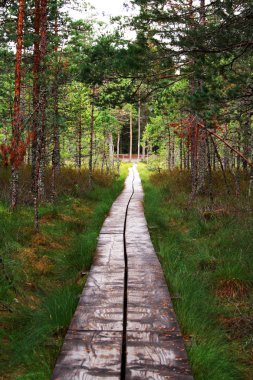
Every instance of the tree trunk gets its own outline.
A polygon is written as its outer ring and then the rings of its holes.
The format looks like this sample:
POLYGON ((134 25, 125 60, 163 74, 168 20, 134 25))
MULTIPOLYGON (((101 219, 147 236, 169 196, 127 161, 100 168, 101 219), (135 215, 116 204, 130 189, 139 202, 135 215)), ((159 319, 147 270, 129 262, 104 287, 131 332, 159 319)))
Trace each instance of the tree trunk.
POLYGON ((40 4, 40 0, 35 0, 35 8, 34 29, 34 33, 35 37, 34 41, 33 64, 33 109, 32 132, 32 138, 33 136, 32 145, 32 188, 33 194, 35 191, 35 182, 36 160, 36 156, 38 139, 39 119, 39 97, 40 87, 39 82, 40 60, 40 4))
POLYGON ((103 147, 102 158, 101 171, 103 174, 104 170, 104 167, 106 164, 107 159, 106 154, 106 131, 104 126, 103 131, 103 147))
POLYGON ((53 141, 52 164, 52 199, 54 200, 56 193, 56 175, 60 168, 60 153, 59 120, 59 94, 58 87, 59 89, 58 83, 59 79, 58 56, 58 16, 57 1, 56 3, 55 15, 54 28, 54 35, 56 40, 56 44, 54 48, 55 56, 55 76, 53 86, 53 105, 54 109, 53 126, 53 141))
POLYGON ((140 149, 141 133, 141 102, 140 95, 139 93, 138 106, 138 161, 140 158, 140 149))
POLYGON ((117 137, 117 160, 119 160, 120 150, 120 132, 118 132, 117 137))
POLYGON ((170 130, 169 128, 168 134, 168 138, 167 153, 167 157, 168 171, 172 170, 171 169, 171 135, 170 130))
POLYGON ((215 151, 213 145, 211 145, 212 149, 211 147, 212 161, 213 171, 216 171, 216 158, 215 151))
POLYGON ((117 173, 119 176, 120 172, 120 161, 119 157, 120 153, 120 131, 118 132, 117 141, 117 173))
POLYGON ((175 166, 175 138, 173 135, 172 139, 172 143, 171 156, 171 164, 173 170, 175 166))
POLYGON ((198 145, 199 145, 197 161, 197 193, 201 192, 204 188, 205 187, 205 183, 207 164, 207 139, 207 135, 206 131, 202 130, 203 131, 199 131, 199 136, 198 145))
POLYGON ((191 134, 191 143, 190 147, 191 151, 191 175, 192 187, 191 196, 192 198, 196 196, 198 187, 198 128, 195 123, 196 122, 193 122, 191 128, 192 129, 191 134))
POLYGON ((189 172, 190 168, 190 139, 188 139, 188 143, 186 155, 186 167, 189 172))
POLYGON ((130 112, 130 142, 129 157, 131 163, 132 160, 132 154, 133 138, 133 120, 132 109, 130 112))
POLYGON ((77 159, 77 163, 79 170, 81 170, 82 160, 82 122, 81 105, 80 108, 79 122, 78 135, 78 146, 77 159))
MULTIPOLYGON (((19 146, 21 138, 21 128, 20 105, 21 81, 22 48, 23 46, 23 32, 24 14, 25 0, 19 0, 18 9, 17 33, 16 50, 15 76, 15 88, 14 97, 13 114, 12 137, 13 152, 15 153, 19 150, 19 146)), ((12 178, 11 201, 11 206, 14 210, 17 204, 18 192, 18 169, 19 161, 17 156, 16 161, 12 162, 12 178)))
POLYGON ((89 188, 93 187, 92 186, 93 170, 93 152, 94 134, 94 103, 95 91, 95 87, 93 87, 92 92, 91 112, 90 131, 90 140, 89 159, 89 175, 88 173, 89 179, 89 188))
POLYGON ((113 136, 111 132, 109 134, 109 153, 110 163, 110 167, 112 174, 114 171, 114 149, 113 136))
MULTIPOLYGON (((235 180, 236 192, 236 196, 239 196, 240 194, 241 183, 240 172, 241 159, 239 155, 237 155, 236 158, 236 167, 235 180)), ((241 139, 240 131, 238 130, 237 138, 238 142, 238 151, 240 151, 241 139)))
POLYGON ((181 173, 183 169, 183 145, 182 138, 180 138, 180 169, 181 173))
MULTIPOLYGON (((40 181, 43 179, 41 173, 41 163, 44 158, 42 157, 45 138, 45 122, 46 100, 46 81, 45 77, 42 78, 43 86, 40 96, 40 101, 41 105, 40 114, 41 118, 40 123, 40 129, 37 125, 37 144, 35 153, 36 155, 35 163, 34 184, 34 225, 36 230, 40 229, 39 228, 39 217, 38 213, 39 201, 39 191, 41 186, 40 181)), ((47 0, 41 0, 40 9, 40 46, 39 44, 40 54, 39 69, 38 73, 43 76, 43 70, 45 73, 45 63, 44 61, 46 53, 47 45, 47 0)))
MULTIPOLYGON (((248 195, 250 198, 252 194, 253 184, 253 166, 251 166, 250 171, 249 187, 248 191, 248 195)), ((253 162, 253 134, 251 131, 250 146, 251 158, 251 162, 253 162)), ((251 122, 251 118, 250 116, 250 120, 251 122)))
POLYGON ((226 176, 226 173, 224 169, 223 163, 218 150, 214 140, 212 136, 211 137, 210 135, 211 139, 214 149, 214 151, 220 164, 220 165, 222 172, 224 180, 225 185, 227 190, 227 194, 230 194, 230 191, 226 176))
POLYGON ((205 0, 200 0, 200 21, 201 25, 204 25, 206 21, 205 8, 205 0))
MULTIPOLYGON (((251 129, 250 128, 250 118, 247 114, 246 117, 246 119, 244 123, 243 124, 243 155, 247 158, 249 159, 251 155, 250 148, 251 129)), ((247 161, 243 160, 242 163, 244 171, 247 172, 247 168, 248 166, 247 161)))
POLYGON ((209 197, 212 204, 214 199, 213 196, 213 189, 212 172, 211 157, 210 146, 208 136, 206 137, 207 153, 207 157, 208 173, 208 177, 209 197))

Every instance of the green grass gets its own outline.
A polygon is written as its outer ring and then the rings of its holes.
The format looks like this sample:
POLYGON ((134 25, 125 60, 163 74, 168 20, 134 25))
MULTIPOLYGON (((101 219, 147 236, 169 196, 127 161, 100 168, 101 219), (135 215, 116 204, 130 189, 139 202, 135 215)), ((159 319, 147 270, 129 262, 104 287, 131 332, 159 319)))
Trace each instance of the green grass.
POLYGON ((110 177, 102 176, 98 173, 94 176, 95 184, 92 190, 88 191, 80 180, 78 193, 75 184, 76 174, 69 169, 62 176, 59 197, 54 205, 44 202, 40 208, 40 233, 33 232, 33 211, 31 206, 24 204, 19 206, 15 213, 10 213, 7 202, 0 201, 0 319, 0 337, 1 343, 0 378, 24 380, 28 379, 44 380, 49 379, 66 332, 74 312, 95 253, 97 237, 103 222, 110 209, 113 202, 122 189, 128 170, 128 165, 121 165, 121 176, 114 179, 110 177), (74 180, 69 182, 69 173, 74 180))
MULTIPOLYGON (((150 173, 144 164, 138 164, 145 192, 144 206, 153 241, 164 271, 175 309, 186 344, 195 380, 228 380, 251 379, 253 370, 252 361, 252 336, 253 318, 252 311, 253 289, 252 285, 253 273, 253 221, 252 212, 245 212, 244 207, 248 200, 236 200, 232 197, 220 197, 215 200, 215 204, 211 206, 208 199, 203 196, 197 199, 190 205, 189 200, 189 188, 187 175, 174 172, 170 176, 166 173, 156 174, 150 173), (206 216, 205 212, 212 209, 212 213, 210 218, 206 216), (224 206, 227 212, 215 212, 224 206)), ((248 210, 252 210, 252 205, 248 204, 248 210)))

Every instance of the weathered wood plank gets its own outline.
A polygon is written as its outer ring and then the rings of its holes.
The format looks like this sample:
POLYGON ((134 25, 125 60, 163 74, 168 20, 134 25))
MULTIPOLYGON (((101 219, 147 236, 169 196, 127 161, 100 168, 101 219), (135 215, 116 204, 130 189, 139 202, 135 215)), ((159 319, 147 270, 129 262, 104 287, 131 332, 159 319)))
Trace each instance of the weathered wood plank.
POLYGON ((179 331, 179 327, 171 304, 169 304, 165 307, 158 309, 154 308, 154 303, 149 306, 142 306, 136 307, 129 306, 128 310, 127 331, 131 331, 131 333, 134 331, 150 332, 153 331, 179 331))
POLYGON ((98 239, 96 255, 93 264, 91 271, 95 268, 98 270, 98 267, 104 271, 110 270, 111 269, 124 271, 125 264, 124 261, 124 247, 123 234, 119 235, 112 235, 100 234, 98 239))
POLYGON ((105 308, 109 306, 113 306, 120 307, 123 305, 123 287, 109 287, 97 289, 96 287, 91 287, 85 286, 85 287, 80 299, 79 305, 84 306, 91 307, 89 306, 105 308))
POLYGON ((118 306, 112 305, 105 307, 95 306, 95 307, 84 305, 79 305, 77 309, 71 322, 69 329, 71 331, 118 331, 122 332, 123 326, 123 305, 118 306))
POLYGON ((66 336, 64 344, 56 365, 52 378, 56 380, 87 380, 102 379, 120 379, 122 332, 94 331, 86 331, 85 333, 81 332, 69 332, 66 336))
POLYGON ((127 357, 127 367, 126 378, 130 379, 192 379, 192 378, 182 338, 180 334, 181 333, 168 331, 160 332, 149 332, 129 332, 127 339, 128 354, 127 357))
POLYGON ((142 289, 133 287, 129 288, 128 289, 128 303, 129 307, 132 306, 146 306, 153 305, 155 309, 156 308, 161 308, 171 304, 171 301, 168 292, 167 287, 164 286, 159 288, 154 286, 151 289, 145 288, 142 289))
POLYGON ((121 194, 113 206, 110 214, 104 223, 97 244, 96 255, 85 286, 80 298, 79 304, 72 320, 61 352, 52 375, 52 379, 67 380, 71 379, 75 380, 104 379, 115 379, 119 380, 121 375, 121 359, 123 324, 124 273, 125 269, 124 252, 124 237, 123 237, 126 208, 130 197, 130 191, 121 194))
POLYGON ((98 271, 92 270, 87 280, 86 285, 89 286, 93 286, 99 288, 103 287, 104 286, 123 286, 124 276, 124 272, 121 270, 117 269, 117 271, 114 271, 114 270, 110 268, 110 270, 98 271))
POLYGON ((143 192, 138 173, 135 169, 135 192, 132 198, 128 211, 126 230, 127 251, 128 263, 128 303, 127 326, 127 334, 126 379, 142 380, 143 379, 177 379, 188 380, 193 379, 189 366, 182 336, 181 337, 180 331, 160 264, 153 247, 144 214, 143 205, 143 192))
POLYGON ((130 172, 123 192, 113 204, 110 214, 104 223, 98 241, 96 255, 82 294, 52 376, 52 380, 76 380, 105 379, 118 380, 122 378, 122 354, 123 342, 126 336, 126 364, 123 371, 127 380, 159 379, 192 380, 183 341, 173 308, 161 266, 154 250, 150 237, 143 209, 143 192, 140 179, 135 167, 130 172), (123 326, 125 283, 125 252, 127 256, 127 324, 123 326), (132 200, 129 204, 125 227, 125 216, 130 196, 132 200), (133 177, 135 177, 133 194, 133 177))

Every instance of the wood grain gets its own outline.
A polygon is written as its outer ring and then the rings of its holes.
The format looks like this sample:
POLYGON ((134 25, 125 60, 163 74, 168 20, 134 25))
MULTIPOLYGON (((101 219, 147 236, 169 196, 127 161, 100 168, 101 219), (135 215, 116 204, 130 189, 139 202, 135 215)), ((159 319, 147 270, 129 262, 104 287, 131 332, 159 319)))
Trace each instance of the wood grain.
POLYGON ((179 328, 161 266, 157 257, 151 241, 143 209, 143 192, 139 175, 135 167, 130 172, 125 184, 125 189, 113 204, 111 211, 104 223, 98 240, 96 255, 77 308, 71 323, 51 378, 61 380, 120 379, 124 378, 128 380, 161 379, 193 380, 188 362, 183 340, 179 328), (125 327, 123 326, 125 271, 124 246, 126 250, 128 275, 127 288, 127 319, 125 327), (124 332, 126 339, 126 363, 122 373, 122 345, 124 332), (127 211, 126 226, 124 223, 127 211), (132 197, 127 210, 128 201, 132 197), (134 179, 134 192, 132 195, 134 179))

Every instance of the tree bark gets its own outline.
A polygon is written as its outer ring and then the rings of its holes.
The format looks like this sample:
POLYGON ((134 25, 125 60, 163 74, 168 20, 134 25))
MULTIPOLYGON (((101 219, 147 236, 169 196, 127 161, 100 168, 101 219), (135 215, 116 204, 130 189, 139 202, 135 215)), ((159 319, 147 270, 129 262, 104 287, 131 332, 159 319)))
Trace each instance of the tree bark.
POLYGON ((54 200, 56 193, 56 175, 60 168, 60 148, 59 125, 59 94, 58 87, 59 89, 58 83, 59 79, 58 50, 58 41, 57 43, 58 35, 58 17, 57 0, 56 1, 55 17, 54 26, 54 35, 56 40, 56 44, 54 48, 55 58, 55 74, 53 86, 53 105, 54 109, 53 128, 53 141, 52 164, 52 199, 54 200))
POLYGON ((16 50, 15 75, 15 86, 13 112, 12 135, 12 149, 14 154, 13 158, 12 167, 12 175, 11 198, 11 206, 13 210, 16 208, 18 196, 18 167, 20 163, 19 156, 16 157, 17 152, 19 152, 21 139, 21 124, 20 105, 21 83, 21 70, 22 58, 23 36, 24 12, 25 4, 25 0, 19 0, 18 9, 17 31, 16 50))
POLYGON ((88 174, 89 182, 89 188, 93 187, 92 186, 93 174, 93 153, 94 135, 94 105, 95 91, 95 87, 93 87, 92 92, 91 111, 90 131, 90 140, 89 159, 89 170, 88 174))
POLYGON ((183 145, 182 138, 180 138, 180 148, 179 146, 180 152, 180 170, 182 173, 183 167, 183 145))
POLYGON ((175 138, 173 135, 172 139, 172 143, 171 156, 171 164, 173 170, 175 166, 175 138))
POLYGON ((119 159, 120 151, 120 131, 118 131, 117 140, 117 173, 119 176, 120 172, 120 157, 119 159))
POLYGON ((138 106, 138 161, 140 158, 140 148, 141 132, 141 102, 140 95, 139 93, 138 106))
MULTIPOLYGON (((45 141, 45 125, 46 97, 46 82, 45 77, 41 77, 43 85, 39 100, 41 105, 40 110, 40 116, 39 123, 37 126, 37 141, 35 155, 36 155, 35 162, 34 185, 34 225, 36 230, 40 229, 39 228, 39 217, 38 213, 40 193, 40 189, 42 185, 41 181, 43 178, 41 172, 43 156, 43 148, 45 141)), ((47 47, 47 0, 41 0, 39 12, 40 12, 40 41, 39 45, 40 55, 38 71, 38 75, 43 75, 43 71, 45 71, 45 59, 47 47)))
POLYGON ((171 169, 171 137, 170 128, 168 131, 168 136, 167 151, 167 157, 168 171, 172 170, 171 169))
POLYGON ((35 191, 35 182, 36 160, 36 156, 38 140, 39 118, 39 100, 40 87, 39 82, 40 60, 40 15, 41 17, 40 10, 40 0, 35 0, 35 6, 34 13, 35 11, 34 26, 34 41, 33 64, 33 109, 32 132, 33 137, 32 142, 32 188, 33 194, 35 191))
POLYGON ((114 171, 114 149, 113 136, 112 132, 110 132, 108 137, 109 147, 109 164, 111 173, 115 172, 114 171))
MULTIPOLYGON (((243 155, 248 159, 249 159, 251 155, 250 148, 251 130, 250 125, 250 118, 247 114, 246 116, 246 119, 244 123, 243 124, 243 129, 242 127, 243 133, 243 155)), ((247 172, 247 168, 248 166, 247 161, 243 160, 242 163, 244 171, 247 172)))
POLYGON ((133 119, 132 110, 130 110, 130 142, 129 155, 130 163, 132 160, 132 154, 133 138, 133 119))
POLYGON ((213 187, 212 172, 211 157, 210 146, 208 136, 206 136, 207 153, 207 157, 208 173, 208 181, 209 193, 209 197, 212 204, 214 199, 213 194, 213 187))
POLYGON ((117 160, 119 160, 120 150, 120 130, 117 135, 117 160))
POLYGON ((210 136, 214 149, 214 151, 220 164, 220 165, 222 172, 224 180, 225 185, 227 190, 227 194, 230 194, 230 191, 226 176, 226 174, 224 166, 218 150, 214 140, 211 134, 210 136))
POLYGON ((82 112, 82 106, 80 103, 79 125, 78 130, 78 141, 77 158, 77 163, 79 170, 81 170, 82 162, 82 112))
MULTIPOLYGON (((241 159, 239 155, 237 155, 236 158, 236 165, 235 180, 236 192, 236 196, 238 196, 240 195, 241 187, 240 169, 241 163, 241 159)), ((238 130, 237 136, 238 150, 239 151, 240 151, 241 139, 240 131, 238 130)))
MULTIPOLYGON (((253 166, 251 166, 250 171, 249 187, 248 191, 248 195, 250 198, 252 194, 253 184, 253 166)), ((251 130, 250 144, 251 160, 253 163, 253 134, 251 130)), ((252 117, 250 115, 250 124, 251 122, 252 117)))

